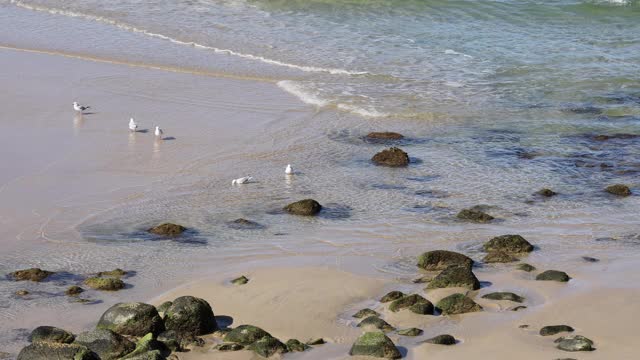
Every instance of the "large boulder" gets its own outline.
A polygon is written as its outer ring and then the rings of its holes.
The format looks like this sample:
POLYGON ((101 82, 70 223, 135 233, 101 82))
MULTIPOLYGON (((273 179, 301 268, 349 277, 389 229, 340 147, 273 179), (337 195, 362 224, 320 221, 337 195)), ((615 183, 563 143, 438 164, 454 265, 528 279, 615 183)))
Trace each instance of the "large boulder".
POLYGON ((258 327, 250 325, 241 325, 228 332, 224 338, 225 342, 237 343, 243 345, 250 345, 266 336, 272 337, 269 333, 258 327))
POLYGON ((91 288, 95 290, 110 291, 116 291, 124 288, 125 286, 124 282, 121 279, 112 277, 90 277, 85 280, 84 284, 91 288))
POLYGON ((541 273, 536 276, 536 280, 543 281, 550 281, 567 282, 572 278, 566 273, 561 271, 553 270, 548 270, 541 273))
POLYGON ((490 252, 502 252, 512 254, 522 253, 529 252, 533 251, 533 246, 525 239, 519 235, 502 235, 493 238, 487 242, 483 246, 485 251, 490 252))
POLYGON ((542 328, 541 328, 540 332, 539 332, 541 336, 548 336, 555 335, 561 332, 573 332, 574 330, 571 326, 565 325, 549 325, 551 326, 546 326, 542 328))
POLYGON ((155 307, 144 303, 134 302, 132 303, 119 303, 114 305, 105 312, 100 319, 97 325, 97 329, 108 329, 122 335, 128 335, 140 337, 148 333, 159 334, 165 330, 164 324, 155 307))
POLYGON ((486 294, 481 297, 485 299, 496 300, 506 300, 521 303, 524 301, 524 298, 518 295, 511 292, 495 292, 487 294, 486 294))
POLYGON ((197 336, 212 333, 218 329, 214 314, 211 307, 208 302, 202 299, 190 296, 183 296, 174 300, 171 306, 164 312, 164 321, 167 330, 173 330, 180 334, 197 336))
POLYGON ((468 209, 463 209, 456 215, 458 219, 465 220, 478 223, 487 223, 495 219, 494 217, 478 209, 472 208, 468 209))
POLYGON ((393 312, 397 312, 403 309, 408 309, 413 312, 418 314, 427 315, 427 314, 432 315, 434 308, 432 303, 428 300, 421 296, 416 294, 412 294, 396 300, 391 303, 388 309, 393 312))
POLYGON ((443 250, 436 250, 434 251, 429 251, 424 253, 419 256, 417 266, 425 270, 431 271, 434 270, 443 270, 452 265, 463 266, 471 268, 473 264, 473 260, 467 256, 456 252, 443 250))
POLYGON ((605 188, 605 191, 608 193, 619 196, 623 196, 624 197, 632 195, 632 193, 629 187, 625 185, 621 184, 614 184, 616 185, 611 185, 605 188))
POLYGON ((353 345, 349 353, 350 355, 354 356, 358 355, 367 356, 390 359, 398 359, 403 357, 392 341, 387 336, 380 332, 366 332, 359 337, 353 345))
POLYGON ((176 224, 170 223, 164 223, 149 229, 148 228, 148 232, 157 235, 173 237, 177 236, 181 234, 187 230, 184 226, 176 224))
POLYGON ((23 348, 18 355, 17 360, 69 360, 100 360, 99 356, 84 346, 76 344, 63 344, 59 343, 37 342, 38 343, 33 343, 23 348))
POLYGON ((250 345, 247 349, 253 351, 257 354, 263 357, 267 358, 277 353, 280 354, 288 352, 287 346, 277 339, 271 336, 264 336, 264 337, 250 345))
POLYGON ((367 330, 367 329, 372 330, 376 329, 385 332, 393 331, 395 328, 385 321, 377 316, 369 316, 361 321, 356 327, 361 327, 367 330))
POLYGON ((596 349, 593 346, 594 342, 586 337, 579 335, 574 335, 572 336, 567 336, 558 338, 553 342, 557 343, 557 348, 566 351, 574 352, 577 351, 592 351, 596 349))
POLYGON ((50 326, 39 326, 32 331, 29 337, 29 341, 35 343, 40 342, 59 343, 63 343, 68 344, 73 342, 75 338, 73 334, 65 330, 56 327, 50 326))
POLYGON ((296 215, 308 216, 312 216, 317 214, 321 211, 322 207, 316 200, 310 199, 305 199, 290 204, 284 207, 284 210, 289 213, 296 215))
POLYGON ((464 287, 472 290, 476 290, 480 288, 480 283, 469 267, 463 266, 450 266, 444 270, 439 274, 427 285, 427 289, 445 288, 452 287, 464 287))
POLYGON ((106 329, 98 329, 91 331, 85 332, 78 334, 75 343, 86 347, 100 356, 100 360, 115 360, 133 351, 135 347, 135 344, 118 334, 106 329))
POLYGON ((457 293, 458 294, 453 294, 442 299, 438 302, 436 306, 439 311, 444 315, 460 314, 465 313, 481 311, 482 307, 476 303, 471 299, 463 294, 457 293))
POLYGON ((410 161, 407 153, 400 149, 396 147, 391 147, 380 152, 376 154, 371 158, 373 162, 378 165, 392 167, 403 167, 408 165, 410 161))
POLYGON ((56 273, 49 271, 44 270, 37 268, 29 268, 31 269, 18 270, 9 274, 9 277, 16 281, 25 281, 29 280, 30 281, 39 282, 45 279, 51 275, 56 273))

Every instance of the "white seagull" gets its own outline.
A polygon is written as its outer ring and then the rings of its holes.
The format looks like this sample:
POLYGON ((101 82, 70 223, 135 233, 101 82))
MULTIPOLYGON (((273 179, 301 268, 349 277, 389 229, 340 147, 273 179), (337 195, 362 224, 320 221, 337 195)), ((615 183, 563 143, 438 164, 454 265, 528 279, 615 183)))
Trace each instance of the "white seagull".
POLYGON ((249 176, 245 176, 247 177, 244 177, 232 180, 232 185, 239 184, 244 184, 248 183, 253 180, 253 177, 249 176))
POLYGON ((292 168, 290 164, 288 164, 285 169, 285 174, 289 175, 293 175, 293 173, 294 173, 292 168))
POLYGON ((77 103, 78 102, 73 102, 73 107, 75 111, 80 112, 84 111, 90 108, 90 106, 83 106, 77 103))
POLYGON ((158 126, 156 126, 155 129, 154 133, 156 137, 161 137, 163 134, 163 130, 158 126))
POLYGON ((130 118, 129 125, 129 130, 132 132, 136 132, 138 125, 133 118, 130 118))

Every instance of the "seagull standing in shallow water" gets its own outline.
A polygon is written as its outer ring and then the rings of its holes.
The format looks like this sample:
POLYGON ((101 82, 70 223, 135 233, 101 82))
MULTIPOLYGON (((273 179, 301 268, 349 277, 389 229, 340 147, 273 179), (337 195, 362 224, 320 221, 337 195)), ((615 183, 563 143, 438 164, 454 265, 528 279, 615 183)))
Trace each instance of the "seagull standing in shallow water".
POLYGON ((132 118, 130 118, 129 125, 129 130, 132 132, 136 132, 138 126, 134 119, 132 118))
POLYGON ((156 137, 161 137, 163 134, 163 130, 158 126, 156 126, 155 129, 154 133, 156 137))
POLYGON ((289 175, 293 175, 293 173, 294 173, 292 168, 290 164, 289 163, 286 167, 285 172, 285 174, 289 175))
POLYGON ((239 184, 245 184, 250 182, 250 181, 254 179, 250 176, 245 176, 247 177, 244 177, 232 180, 232 185, 239 184))
POLYGON ((78 112, 82 112, 90 108, 90 106, 83 106, 77 103, 78 102, 73 102, 73 106, 74 110, 78 112))

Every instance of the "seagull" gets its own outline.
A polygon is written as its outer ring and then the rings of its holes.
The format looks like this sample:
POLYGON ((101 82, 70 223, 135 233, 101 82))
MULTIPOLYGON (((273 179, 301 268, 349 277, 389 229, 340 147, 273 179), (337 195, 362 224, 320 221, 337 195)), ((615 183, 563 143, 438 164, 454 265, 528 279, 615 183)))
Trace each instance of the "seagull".
POLYGON ((154 133, 156 137, 161 137, 163 134, 163 130, 158 126, 155 127, 155 131, 154 133))
POLYGON ((289 175, 293 175, 293 173, 294 173, 292 168, 290 164, 289 163, 286 167, 285 172, 285 174, 289 175))
POLYGON ((232 185, 239 184, 243 184, 248 183, 253 180, 253 177, 249 176, 245 176, 247 177, 244 177, 232 180, 232 185))
POLYGON ((138 126, 134 119, 132 118, 130 118, 129 125, 129 130, 132 132, 136 132, 138 126))
POLYGON ((78 102, 73 102, 73 107, 75 111, 80 112, 84 111, 90 108, 90 106, 83 106, 77 103, 78 102))

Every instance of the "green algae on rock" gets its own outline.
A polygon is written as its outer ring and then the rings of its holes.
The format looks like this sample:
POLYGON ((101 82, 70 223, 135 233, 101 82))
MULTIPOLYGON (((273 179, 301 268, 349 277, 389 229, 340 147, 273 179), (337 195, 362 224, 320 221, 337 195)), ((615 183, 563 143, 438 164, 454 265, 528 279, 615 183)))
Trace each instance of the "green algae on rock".
POLYGON ((115 291, 123 289, 125 286, 124 282, 121 279, 117 278, 108 277, 104 278, 100 277, 90 277, 85 280, 84 284, 91 288, 95 290, 110 291, 115 291))
POLYGON ((482 310, 482 307, 476 303, 471 299, 465 295, 460 293, 456 293, 448 296, 442 299, 437 303, 436 308, 441 311, 442 315, 447 315, 460 314, 472 312, 477 312, 482 310))
POLYGON ((74 334, 70 332, 63 329, 51 326, 39 326, 32 331, 29 337, 29 341, 33 343, 41 342, 58 343, 62 343, 69 344, 73 342, 75 338, 74 334))
POLYGON ((387 332, 395 330, 395 328, 388 323, 382 319, 376 316, 369 316, 361 321, 356 327, 361 327, 365 329, 375 329, 387 332))
POLYGON ((471 268, 473 264, 473 260, 467 256, 456 252, 443 250, 436 250, 434 251, 429 251, 424 253, 419 256, 417 266, 425 270, 431 271, 434 270, 443 270, 452 265, 462 266, 471 268))
POLYGON ((131 303, 120 303, 116 304, 107 310, 101 317, 96 327, 99 329, 108 329, 122 335, 127 335, 140 337, 148 333, 159 334, 165 330, 164 323, 160 317, 155 307, 144 303, 135 302, 131 303))
POLYGON ((452 287, 464 287, 472 290, 476 290, 480 288, 480 283, 469 267, 463 266, 450 266, 439 274, 427 285, 427 289, 445 288, 452 287))
POLYGON ((533 251, 534 247, 525 239, 519 235, 501 235, 493 238, 483 245, 484 250, 488 252, 497 252, 499 251, 511 254, 518 253, 524 253, 533 251))
POLYGON ((536 276, 536 280, 543 281, 551 281, 564 282, 568 282, 571 278, 569 275, 564 272, 555 270, 548 270, 541 273, 536 276))
POLYGON ((402 357, 399 351, 391 339, 389 338, 381 332, 366 332, 359 337, 353 345, 349 353, 350 355, 354 356, 359 355, 390 359, 398 359, 402 357))
POLYGON ((317 214, 321 211, 322 207, 316 200, 310 199, 305 199, 290 204, 284 207, 284 211, 285 211, 291 214, 305 216, 312 216, 317 214))
POLYGON ((15 281, 28 281, 39 282, 44 280, 51 275, 55 274, 55 272, 48 271, 37 268, 29 268, 31 269, 18 270, 9 274, 9 277, 15 281))

